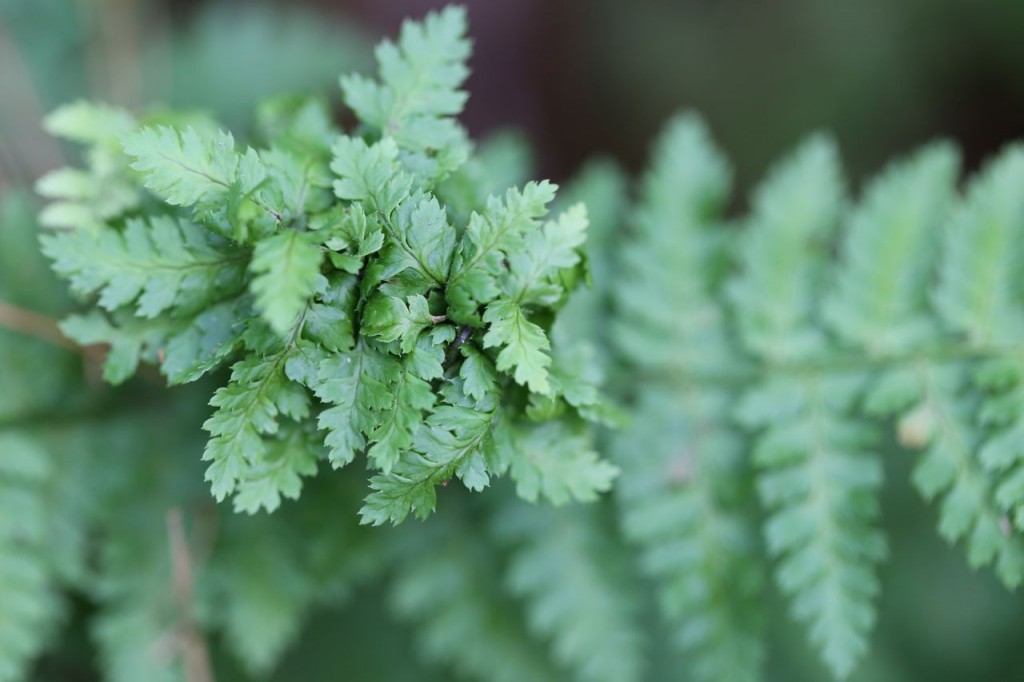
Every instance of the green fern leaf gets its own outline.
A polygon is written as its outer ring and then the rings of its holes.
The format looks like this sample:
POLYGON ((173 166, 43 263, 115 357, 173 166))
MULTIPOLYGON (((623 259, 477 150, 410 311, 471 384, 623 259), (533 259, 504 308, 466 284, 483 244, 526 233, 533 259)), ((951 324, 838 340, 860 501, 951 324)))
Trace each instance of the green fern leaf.
POLYGON ((561 505, 573 500, 583 502, 594 501, 599 493, 608 491, 619 472, 619 468, 599 458, 584 432, 560 421, 553 421, 534 428, 521 430, 516 434, 515 445, 518 455, 511 461, 510 473, 516 484, 517 495, 531 503, 543 497, 555 505, 561 505))
POLYGON ((486 210, 482 213, 473 213, 454 254, 447 294, 453 319, 464 324, 479 324, 477 308, 490 302, 501 293, 496 279, 504 272, 503 261, 508 255, 525 247, 525 237, 540 228, 538 219, 547 214, 547 205, 553 200, 557 187, 549 182, 529 183, 520 191, 514 188, 507 191, 504 201, 494 197, 488 199, 486 210))
POLYGON ((835 145, 829 138, 814 136, 805 141, 787 160, 781 163, 755 193, 751 225, 739 249, 743 277, 732 281, 729 292, 735 305, 742 338, 750 351, 776 361, 800 358, 821 348, 821 335, 812 324, 816 289, 824 283, 823 257, 843 206, 843 190, 835 145))
POLYGON ((345 76, 341 82, 345 101, 360 119, 383 135, 393 137, 401 148, 410 154, 402 163, 432 178, 441 178, 465 162, 469 149, 465 133, 453 118, 462 111, 467 95, 459 89, 468 74, 466 64, 470 51, 470 42, 465 38, 466 17, 464 8, 448 7, 440 12, 427 14, 423 22, 404 22, 397 46, 389 41, 381 42, 376 51, 381 83, 356 75, 345 76))
POLYGON ((27 678, 30 664, 43 649, 61 612, 58 593, 55 589, 49 558, 46 520, 48 512, 44 489, 52 464, 50 455, 35 439, 12 429, 0 429, 0 519, 17 519, 17 523, 0 523, 0 622, 0 682, 14 682, 27 678))
POLYGON ((70 281, 73 292, 84 297, 99 292, 99 305, 109 311, 134 302, 139 316, 153 319, 168 310, 196 310, 220 296, 228 295, 237 290, 241 279, 241 254, 224 244, 216 244, 207 232, 194 224, 165 217, 154 217, 147 221, 128 219, 123 232, 108 228, 93 234, 86 232, 65 232, 42 236, 43 252, 54 261, 54 270, 70 281))
POLYGON ((721 386, 694 383, 701 370, 726 375, 743 364, 726 334, 724 318, 711 297, 715 293, 720 212, 729 193, 730 171, 702 123, 691 113, 674 117, 654 144, 651 168, 643 178, 640 200, 633 214, 634 235, 617 254, 621 264, 621 282, 611 290, 618 307, 612 338, 628 367, 643 371, 644 381, 634 385, 633 423, 613 440, 612 449, 623 472, 617 491, 625 535, 640 551, 639 566, 657 585, 659 606, 671 627, 674 641, 687 652, 691 670, 699 680, 758 681, 764 652, 760 634, 762 569, 757 560, 754 527, 747 511, 750 494, 741 483, 747 466, 730 412, 737 396, 721 386))
MULTIPOLYGON (((491 435, 494 412, 482 412, 454 406, 442 406, 437 408, 416 434, 414 451, 398 460, 392 470, 370 479, 372 491, 360 512, 363 522, 378 525, 389 521, 395 524, 401 523, 411 512, 420 519, 425 518, 434 511, 437 498, 436 487, 458 474, 465 481, 467 473, 479 472, 483 467, 469 468, 475 460, 493 459, 492 449, 496 447, 491 435)), ((480 489, 488 483, 484 472, 482 484, 476 485, 468 481, 466 486, 480 489)))
POLYGON ((551 664, 540 645, 530 637, 513 603, 504 595, 499 579, 499 567, 495 564, 492 548, 481 539, 481 529, 462 527, 456 520, 439 516, 431 521, 441 521, 418 529, 416 536, 402 535, 395 542, 409 558, 396 562, 396 577, 391 589, 391 602, 396 615, 417 625, 418 648, 425 659, 449 665, 461 676, 494 682, 549 681, 566 680, 565 672, 551 664))
POLYGON ((123 137, 125 153, 134 160, 131 167, 142 174, 146 188, 157 194, 169 204, 182 206, 207 205, 226 200, 236 182, 238 191, 244 196, 252 192, 265 180, 265 172, 255 152, 251 149, 241 156, 236 150, 234 139, 229 132, 220 132, 210 140, 191 127, 181 131, 165 126, 140 129, 123 137))
POLYGON ((484 348, 501 347, 496 360, 497 371, 510 373, 519 384, 529 387, 532 392, 549 395, 551 388, 548 379, 548 368, 551 364, 550 343, 543 329, 526 318, 525 312, 520 305, 509 299, 501 298, 489 304, 483 318, 490 326, 483 340, 484 348))
POLYGON ((283 336, 293 329, 297 320, 306 309, 313 294, 326 288, 329 283, 320 272, 323 253, 312 237, 315 233, 286 230, 261 239, 255 246, 250 267, 251 272, 255 275, 250 284, 257 306, 263 317, 275 332, 283 336))
POLYGON ((636 596, 629 588, 629 576, 622 564, 614 560, 616 550, 608 529, 590 507, 576 506, 561 510, 523 505, 510 500, 500 509, 495 521, 495 533, 514 549, 505 579, 512 592, 525 599, 528 623, 536 634, 552 640, 553 655, 560 663, 575 671, 578 679, 590 682, 628 682, 642 679, 643 661, 642 639, 636 619, 636 596))
MULTIPOLYGON (((273 437, 279 432, 279 415, 302 420, 309 412, 308 394, 285 376, 285 366, 294 349, 290 348, 262 358, 253 357, 237 362, 232 369, 231 383, 216 392, 210 403, 217 409, 203 426, 212 435, 202 458, 211 462, 206 476, 217 499, 222 500, 250 476, 259 476, 261 468, 275 461, 276 466, 294 474, 311 473, 312 467, 307 452, 302 448, 272 452, 273 437)), ((246 496, 245 506, 250 512, 261 506, 271 510, 279 504, 278 492, 295 497, 298 491, 294 484, 282 489, 272 482, 259 497, 246 496)))

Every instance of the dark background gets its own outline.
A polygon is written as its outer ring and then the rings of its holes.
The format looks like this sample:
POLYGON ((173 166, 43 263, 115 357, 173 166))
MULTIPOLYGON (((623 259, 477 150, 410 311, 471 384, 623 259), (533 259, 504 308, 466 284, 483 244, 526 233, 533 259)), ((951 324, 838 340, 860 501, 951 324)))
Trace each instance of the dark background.
MULTIPOLYGON (((852 176, 857 180, 892 156, 937 136, 953 137, 963 145, 969 168, 1021 132, 1024 114, 1024 2, 1013 0, 860 0, 856 3, 821 0, 471 0, 467 3, 476 45, 466 121, 475 136, 506 125, 526 130, 538 150, 541 172, 561 179, 593 153, 609 153, 633 170, 641 166, 648 142, 671 111, 688 106, 703 113, 736 166, 741 184, 748 187, 771 162, 811 129, 826 129, 836 133, 852 176)), ((54 162, 38 150, 23 149, 38 138, 37 114, 74 95, 97 96, 134 107, 154 102, 209 107, 235 126, 242 123, 250 102, 271 91, 314 88, 334 92, 338 72, 367 66, 368 45, 382 35, 395 33, 403 16, 418 15, 443 3, 412 0, 331 0, 279 3, 167 0, 0 0, 0 85, 0 133, 4 133, 8 176, 14 163, 33 174, 54 162), (32 160, 11 161, 13 145, 32 160)))

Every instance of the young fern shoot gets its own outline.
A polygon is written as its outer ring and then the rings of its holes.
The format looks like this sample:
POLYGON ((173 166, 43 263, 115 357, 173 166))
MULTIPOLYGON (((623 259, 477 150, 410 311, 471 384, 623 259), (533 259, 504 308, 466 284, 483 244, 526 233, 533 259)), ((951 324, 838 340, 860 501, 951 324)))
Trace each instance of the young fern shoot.
POLYGON ((75 291, 102 309, 66 320, 63 331, 80 342, 110 344, 105 376, 116 383, 131 377, 141 360, 157 362, 170 384, 187 383, 230 363, 230 379, 212 398, 206 476, 218 501, 232 495, 239 511, 275 510, 283 498, 297 498, 302 482, 322 464, 343 467, 364 453, 373 472, 361 517, 366 524, 399 523, 411 514, 424 519, 436 507, 436 487, 455 477, 472 490, 484 489, 492 477, 510 473, 525 499, 590 500, 609 487, 617 469, 595 455, 585 421, 595 410, 581 409, 565 386, 588 382, 578 366, 561 365, 548 335, 553 320, 568 295, 586 276, 582 252, 588 220, 582 205, 549 217, 557 186, 545 181, 511 188, 472 207, 466 223, 453 223, 447 206, 484 179, 464 169, 474 149, 456 118, 464 106, 469 46, 464 9, 450 8, 404 24, 397 44, 386 40, 377 49, 379 80, 354 75, 341 79, 344 99, 361 123, 355 134, 336 133, 324 107, 315 101, 276 105, 274 124, 259 147, 238 147, 233 136, 206 119, 185 116, 136 118, 116 108, 81 103, 59 110, 48 119, 51 131, 88 144, 89 169, 56 171, 39 182, 46 195, 66 199, 62 212, 88 212, 89 221, 47 220, 62 230, 43 237, 43 248, 75 291), (78 189, 116 186, 126 199, 112 206, 97 206, 99 192, 78 189), (525 408, 539 398, 561 407, 541 414, 525 408))

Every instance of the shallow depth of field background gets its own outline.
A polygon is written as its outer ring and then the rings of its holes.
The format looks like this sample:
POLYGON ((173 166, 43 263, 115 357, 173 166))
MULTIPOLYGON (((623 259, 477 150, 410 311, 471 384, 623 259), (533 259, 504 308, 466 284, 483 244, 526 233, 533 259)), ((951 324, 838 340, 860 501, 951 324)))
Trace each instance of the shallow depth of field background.
MULTIPOLYGON (((537 172, 558 182, 593 154, 609 154, 634 172, 642 167, 648 143, 670 112, 685 107, 700 110, 735 166, 740 190, 748 190, 771 162, 814 128, 836 134, 853 186, 893 157, 937 136, 958 140, 970 170, 1006 142, 1024 135, 1024 2, 1013 0, 864 0, 844 3, 815 0, 469 0, 471 32, 476 41, 469 105, 464 119, 475 137, 509 126, 523 130, 536 149, 537 172)), ((231 128, 244 132, 251 104, 268 94, 317 89, 338 101, 337 74, 370 68, 372 42, 396 31, 403 15, 418 15, 442 3, 411 0, 349 0, 266 3, 187 0, 0 0, 0 195, 26 187, 73 152, 43 135, 38 118, 58 104, 80 96, 102 99, 137 109, 160 105, 209 109, 231 128)), ((891 536, 892 559, 882 567, 883 594, 873 653, 854 678, 862 682, 1024 679, 1024 598, 1008 595, 987 572, 972 576, 959 549, 946 548, 934 532, 934 515, 906 483, 911 456, 894 451, 886 467, 890 484, 883 515, 891 536)), ((360 670, 359 662, 322 660, 333 638, 359 639, 362 622, 387 620, 369 591, 341 614, 326 614, 309 626, 292 658, 327 673, 360 670)), ((769 634, 773 680, 815 680, 820 670, 800 628, 769 634)), ((366 657, 399 657, 406 651, 405 632, 395 624, 393 641, 366 641, 366 657)), ((284 664, 280 679, 300 679, 302 668, 284 664)))

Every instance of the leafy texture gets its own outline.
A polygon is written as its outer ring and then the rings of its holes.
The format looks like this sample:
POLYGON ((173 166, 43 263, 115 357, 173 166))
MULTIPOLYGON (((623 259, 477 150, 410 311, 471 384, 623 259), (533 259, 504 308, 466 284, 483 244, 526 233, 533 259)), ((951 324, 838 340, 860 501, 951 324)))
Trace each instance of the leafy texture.
POLYGON ((933 144, 869 182, 860 201, 848 207, 833 144, 823 136, 812 136, 773 170, 755 193, 750 217, 738 221, 740 233, 712 229, 726 196, 728 173, 695 118, 676 118, 661 137, 633 219, 634 235, 620 257, 626 280, 612 294, 619 310, 613 336, 626 362, 647 377, 631 387, 637 420, 616 442, 623 475, 621 490, 627 536, 645 548, 644 567, 663 584, 662 601, 669 616, 681 620, 682 643, 701 653, 694 670, 705 679, 757 679, 760 645, 755 626, 758 564, 748 531, 749 502, 741 482, 746 466, 756 466, 756 490, 768 514, 762 532, 778 585, 835 678, 847 678, 867 651, 880 586, 876 566, 888 553, 879 525, 880 447, 885 417, 898 416, 897 440, 906 447, 924 450, 912 483, 940 508, 939 531, 949 542, 964 541, 971 567, 991 565, 1010 588, 1021 582, 1021 539, 1012 521, 1020 515, 1019 404, 1020 287, 1016 280, 1023 203, 1014 187, 1022 173, 1020 149, 1011 147, 972 181, 962 202, 955 194, 957 156, 948 144, 933 144))
POLYGON ((634 423, 612 443, 624 475, 618 490, 625 537, 640 549, 640 566, 657 584, 660 607, 679 645, 688 651, 693 672, 700 680, 757 680, 763 653, 759 630, 761 577, 749 508, 750 493, 742 483, 747 465, 728 410, 734 397, 718 386, 703 387, 685 373, 704 368, 727 372, 734 362, 721 310, 713 304, 719 234, 715 229, 729 188, 730 169, 711 143, 703 125, 691 115, 672 120, 655 147, 652 166, 643 179, 641 199, 633 217, 634 237, 622 254, 623 284, 614 290, 619 313, 612 336, 625 361, 650 377, 635 388, 634 423))
POLYGON ((510 500, 495 519, 495 532, 515 549, 506 575, 511 591, 525 599, 528 623, 539 635, 552 638, 552 656, 576 673, 578 679, 591 681, 614 680, 626 682, 641 679, 643 667, 642 641, 636 619, 637 601, 629 586, 630 577, 623 562, 614 560, 612 532, 590 506, 556 510, 539 506, 529 507, 510 500))
POLYGON ((501 591, 501 585, 487 549, 472 529, 446 524, 433 526, 440 544, 428 548, 421 544, 434 538, 418 533, 417 544, 404 543, 406 547, 420 547, 424 550, 415 561, 402 561, 394 584, 391 599, 395 612, 403 619, 418 623, 420 649, 426 657, 435 661, 450 663, 459 673, 473 678, 512 682, 519 680, 553 681, 564 679, 564 672, 552 665, 543 651, 529 635, 514 606, 501 591), (474 642, 474 646, 464 646, 468 642, 474 642))
MULTIPOLYGON (((79 104, 53 114, 51 129, 116 157, 119 178, 146 202, 139 218, 104 209, 91 221, 43 238, 44 250, 75 293, 105 310, 69 318, 62 329, 80 343, 110 346, 104 377, 124 383, 141 364, 156 361, 172 383, 189 383, 230 362, 231 380, 215 391, 204 427, 211 435, 203 456, 215 499, 232 496, 239 511, 275 510, 284 498, 295 499, 322 457, 337 469, 364 453, 371 469, 369 497, 361 515, 365 523, 400 522, 411 514, 424 519, 438 505, 436 488, 455 478, 475 492, 508 471, 526 499, 592 500, 608 489, 618 471, 595 453, 585 422, 599 400, 596 383, 582 387, 564 372, 554 375, 550 329, 557 311, 582 279, 587 216, 581 205, 545 221, 556 187, 545 181, 505 190, 503 200, 489 194, 494 184, 481 161, 475 161, 473 201, 455 206, 462 223, 453 224, 441 186, 469 160, 471 146, 456 117, 465 105, 469 52, 464 9, 450 8, 404 24, 397 42, 384 41, 377 50, 379 81, 355 75, 342 78, 343 96, 361 124, 358 135, 336 132, 317 101, 265 112, 271 130, 264 148, 236 144, 234 136, 201 119, 183 118, 185 125, 141 125, 120 109, 79 104), (544 416, 530 407, 531 393, 544 398, 549 408, 544 416)), ((97 169, 62 171, 43 184, 55 197, 75 183, 100 182, 97 169)))
POLYGON ((0 463, 0 518, 18 518, 20 523, 0 525, 0 600, 5 605, 0 612, 0 680, 9 681, 20 679, 22 670, 42 649, 59 613, 58 593, 53 589, 52 567, 48 565, 46 549, 47 517, 48 511, 44 488, 52 462, 47 452, 34 440, 16 432, 4 431, 0 433, 0 451, 4 455, 0 463))
MULTIPOLYGON (((463 9, 447 9, 410 23, 377 50, 378 75, 344 77, 341 91, 358 124, 340 132, 323 99, 287 95, 259 106, 252 139, 231 135, 206 116, 178 112, 139 113, 81 102, 59 108, 43 125, 81 147, 81 164, 41 177, 43 252, 89 310, 73 311, 39 255, 32 200, 16 194, 0 201, 0 681, 82 676, 61 666, 67 656, 108 680, 288 679, 655 680, 897 678, 924 627, 874 631, 879 598, 890 600, 881 628, 903 619, 962 624, 995 652, 1014 632, 1010 620, 980 619, 990 585, 954 603, 938 566, 920 564, 909 587, 878 569, 914 514, 894 520, 889 501, 914 488, 937 510, 939 535, 1012 588, 1024 579, 1024 381, 1021 267, 1024 221, 1024 151, 1013 145, 961 185, 953 146, 933 143, 848 193, 833 142, 814 134, 768 173, 749 203, 730 197, 731 171, 696 115, 672 118, 634 192, 610 161, 590 163, 565 189, 530 180, 529 155, 519 137, 502 135, 473 147, 460 123, 469 50, 463 9), (956 618, 910 609, 908 599, 957 608, 956 618), (789 629, 809 641, 810 660, 795 662, 789 629), (915 466, 909 485, 896 477, 898 448, 915 466), (879 652, 859 668, 873 638, 879 652), (166 392, 151 364, 177 389, 166 392)), ((913 562, 917 544, 897 554, 913 562)))

